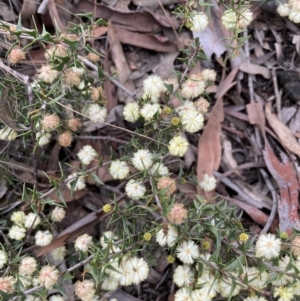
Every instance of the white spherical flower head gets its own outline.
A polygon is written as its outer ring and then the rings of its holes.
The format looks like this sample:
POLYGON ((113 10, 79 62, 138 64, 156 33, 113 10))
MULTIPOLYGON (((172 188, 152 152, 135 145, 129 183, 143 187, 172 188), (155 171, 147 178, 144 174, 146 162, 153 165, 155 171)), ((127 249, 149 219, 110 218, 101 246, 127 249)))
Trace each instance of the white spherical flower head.
POLYGON ((88 108, 86 114, 90 119, 91 121, 96 122, 104 122, 106 118, 107 114, 107 109, 104 107, 97 104, 91 104, 88 108))
POLYGON ((182 157, 185 154, 188 149, 189 144, 187 140, 184 138, 180 136, 176 136, 169 141, 169 145, 168 148, 171 155, 176 156, 182 157))
POLYGON ((26 233, 26 230, 23 228, 16 225, 13 225, 9 231, 8 235, 9 237, 10 238, 16 240, 21 240, 25 237, 26 233))
POLYGON ((17 132, 12 129, 8 127, 5 128, 0 130, 0 140, 9 141, 15 140, 17 136, 17 132))
POLYGON ((158 231, 156 235, 156 242, 161 246, 166 246, 166 245, 170 247, 174 245, 178 237, 178 233, 176 229, 173 227, 169 225, 168 225, 166 229, 164 228, 158 231))
POLYGON ((126 272, 127 276, 130 280, 130 282, 134 284, 138 284, 147 279, 149 272, 149 268, 147 262, 142 258, 133 257, 133 258, 128 259, 125 263, 124 268, 126 272))
POLYGON ((157 103, 152 104, 150 103, 146 103, 141 110, 141 116, 146 120, 144 121, 149 121, 153 119, 154 115, 158 113, 160 114, 161 113, 161 109, 159 104, 157 103))
POLYGON ((300 23, 300 11, 291 10, 289 14, 289 19, 293 22, 297 24, 298 23, 300 23))
POLYGON ((150 168, 152 166, 153 162, 152 155, 148 150, 142 149, 133 154, 132 161, 133 165, 139 170, 146 170, 150 168))
POLYGON ((173 276, 173 279, 174 283, 178 285, 179 287, 188 286, 192 284, 194 280, 194 277, 193 272, 189 266, 183 265, 184 266, 180 265, 175 269, 173 276))
POLYGON ((243 300, 246 301, 266 301, 268 300, 263 297, 253 296, 249 296, 251 297, 247 297, 247 298, 243 300))
POLYGON ((207 26, 209 23, 209 21, 207 15, 202 12, 200 12, 195 14, 194 14, 189 21, 191 22, 191 28, 190 26, 191 31, 196 32, 200 32, 204 30, 207 26))
POLYGON ((19 267, 19 272, 21 275, 30 276, 35 272, 37 268, 37 264, 36 260, 32 257, 27 256, 29 257, 24 257, 21 261, 19 267))
POLYGON ((169 171, 167 167, 162 163, 156 163, 151 167, 150 172, 150 174, 154 175, 158 175, 162 176, 170 174, 169 173, 169 171))
POLYGON ((120 252, 121 250, 120 248, 113 244, 119 239, 118 236, 114 235, 115 234, 111 231, 107 231, 105 232, 104 232, 102 237, 100 239, 100 244, 104 249, 108 247, 110 248, 110 251, 116 252, 120 252))
POLYGON ((101 284, 101 289, 107 291, 111 291, 117 289, 119 285, 119 281, 113 277, 111 276, 106 276, 101 284))
POLYGON ((90 280, 85 280, 81 281, 77 281, 75 284, 75 295, 79 297, 81 300, 86 301, 90 301, 92 300, 94 296, 96 291, 94 288, 94 282, 90 280))
POLYGON ((88 165, 97 157, 97 153, 95 149, 91 146, 89 145, 85 145, 77 154, 78 157, 84 165, 88 165))
MULTIPOLYGON (((224 276, 220 279, 219 284, 220 289, 219 291, 222 297, 227 298, 230 296, 232 297, 238 295, 242 288, 242 287, 235 282, 235 288, 233 289, 234 280, 230 277, 224 276)), ((234 279, 238 279, 238 275, 234 273, 232 273, 232 275, 234 278, 234 279)))
POLYGON ((43 65, 38 71, 38 78, 42 81, 49 84, 52 84, 57 77, 58 77, 59 73, 57 70, 53 70, 51 66, 49 65, 43 65))
POLYGON ((274 234, 273 234, 267 233, 269 234, 264 234, 260 235, 256 243, 256 248, 255 246, 256 253, 256 257, 260 257, 268 259, 276 258, 279 256, 281 248, 281 243, 280 239, 276 238, 274 234))
POLYGON ((51 133, 49 133, 42 131, 40 131, 36 133, 36 139, 38 143, 39 146, 43 146, 48 144, 50 141, 51 137, 51 133))
POLYGON ((146 191, 146 187, 138 181, 132 179, 126 184, 125 188, 125 192, 126 190, 127 195, 133 199, 137 199, 142 197, 145 195, 146 191))
POLYGON ((203 126, 204 120, 204 118, 202 114, 197 112, 198 111, 191 111, 181 115, 181 122, 183 126, 184 130, 190 133, 194 133, 199 131, 203 126))
POLYGON ((35 228, 41 223, 41 219, 38 214, 32 213, 30 213, 26 215, 24 220, 24 224, 25 228, 29 229, 30 228, 34 229, 35 228))
POLYGON ((129 171, 130 171, 128 166, 125 161, 116 160, 114 162, 113 160, 110 166, 109 171, 111 175, 114 179, 125 179, 129 173, 129 171))
POLYGON ((199 256, 199 249, 198 247, 193 241, 189 240, 190 241, 186 241, 179 245, 176 250, 177 254, 177 256, 183 263, 188 264, 192 264, 196 258, 197 259, 199 256))
POLYGON ((204 173, 202 182, 199 183, 200 186, 203 190, 208 192, 214 190, 216 188, 217 182, 215 177, 214 176, 210 176, 207 174, 205 174, 204 173))
POLYGON ((133 102, 125 105, 123 112, 124 119, 129 122, 136 122, 140 116, 140 109, 138 103, 134 102, 133 102))
POLYGON ((0 251, 0 269, 4 268, 3 267, 7 262, 7 257, 5 252, 1 250, 0 251))
POLYGON ((174 297, 174 301, 194 301, 194 299, 192 299, 191 294, 191 293, 188 289, 184 287, 184 288, 179 289, 176 293, 174 297))
POLYGON ((216 74, 215 70, 211 69, 206 69, 201 72, 203 73, 201 73, 206 83, 209 82, 215 82, 217 74, 216 74))
POLYGON ((48 289, 51 288, 56 283, 59 277, 59 271, 52 266, 48 265, 46 266, 44 266, 40 271, 38 280, 40 284, 46 286, 44 287, 48 289))
POLYGON ((70 179, 67 182, 67 187, 71 190, 76 191, 84 189, 86 186, 84 180, 84 176, 81 176, 77 173, 73 173, 69 175, 66 180, 70 179))
POLYGON ((257 289, 258 290, 263 289, 266 285, 267 282, 269 278, 269 274, 266 271, 260 272, 258 268, 254 267, 247 267, 246 270, 246 272, 250 286, 257 289))
POLYGON ((65 258, 67 251, 65 246, 61 246, 63 247, 59 247, 55 249, 51 252, 51 255, 54 260, 63 261, 65 258))
POLYGON ((238 26, 241 30, 242 29, 246 27, 252 22, 253 18, 253 14, 248 7, 241 12, 240 18, 239 16, 238 26))
POLYGON ((51 213, 51 220, 54 222, 59 222, 63 220, 66 214, 66 212, 63 208, 59 207, 55 207, 51 213))
POLYGON ((75 249, 79 250, 83 252, 87 252, 93 245, 92 238, 91 236, 87 234, 83 234, 78 237, 75 242, 75 249))
POLYGON ((222 23, 224 27, 228 30, 233 30, 237 25, 237 15, 235 11, 231 9, 227 9, 229 10, 224 11, 224 13, 222 17, 222 23))
POLYGON ((190 99, 195 98, 199 96, 204 92, 205 88, 205 83, 203 78, 201 74, 201 76, 198 73, 198 75, 191 76, 191 78, 190 78, 183 83, 182 86, 181 92, 182 96, 188 99, 190 99), (202 81, 201 78, 201 77, 202 77, 202 81))
POLYGON ((296 299, 298 298, 294 299, 294 294, 293 287, 285 287, 281 286, 279 287, 274 289, 274 293, 273 295, 275 298, 279 296, 278 301, 289 301, 298 300, 296 299))
POLYGON ((25 213, 22 211, 16 211, 12 213, 11 218, 10 218, 12 222, 19 226, 23 226, 25 218, 25 213))
POLYGON ((196 106, 195 108, 194 102, 187 100, 183 102, 183 104, 177 107, 176 107, 175 111, 180 115, 178 116, 183 116, 181 115, 191 112, 197 111, 196 106))
POLYGON ((49 301, 65 301, 65 299, 60 295, 52 295, 49 299, 49 301))
POLYGON ((150 100, 154 101, 158 101, 158 96, 159 98, 160 93, 166 91, 166 87, 164 85, 164 81, 157 75, 151 74, 148 78, 143 81, 143 87, 144 91, 143 98, 150 98, 150 100))
POLYGON ((277 10, 278 14, 283 17, 285 17, 289 16, 290 12, 290 9, 288 3, 286 3, 278 5, 277 10))
POLYGON ((294 268, 290 266, 290 257, 286 255, 279 261, 279 266, 278 264, 279 269, 281 272, 278 276, 276 280, 272 281, 272 285, 275 286, 284 286, 293 281, 293 277, 286 275, 290 273, 295 273, 295 272, 294 268))
POLYGON ((49 245, 53 239, 53 235, 47 230, 45 231, 38 231, 35 235, 35 243, 37 246, 41 246, 43 247, 49 245))
POLYGON ((219 291, 219 284, 217 279, 212 275, 211 275, 210 271, 204 270, 203 271, 201 275, 197 280, 197 287, 202 287, 198 290, 197 291, 198 295, 205 296, 210 299, 214 298, 217 294, 219 291))

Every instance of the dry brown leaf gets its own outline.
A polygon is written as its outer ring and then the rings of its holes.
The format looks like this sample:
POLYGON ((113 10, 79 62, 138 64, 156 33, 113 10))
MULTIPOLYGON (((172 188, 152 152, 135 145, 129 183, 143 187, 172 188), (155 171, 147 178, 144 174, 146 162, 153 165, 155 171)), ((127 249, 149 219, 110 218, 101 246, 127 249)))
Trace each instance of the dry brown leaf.
POLYGON ((17 126, 13 118, 12 119, 12 115, 8 106, 8 102, 12 103, 10 104, 14 103, 14 100, 10 97, 8 95, 8 89, 6 88, 2 93, 0 97, 0 121, 12 129, 17 130, 17 126))
POLYGON ((296 174, 292 163, 288 161, 285 155, 282 155, 282 163, 278 160, 266 139, 266 144, 265 149, 263 153, 264 158, 269 171, 273 177, 276 181, 280 190, 280 197, 278 201, 278 210, 279 218, 280 230, 291 234, 293 227, 300 231, 300 224, 298 212, 298 202, 299 188, 300 188, 298 179, 296 174))
MULTIPOLYGON (((229 89, 234 85, 233 81, 237 73, 238 68, 234 68, 228 75, 220 84, 216 95, 217 99, 216 103, 211 113, 207 124, 199 140, 198 147, 197 177, 199 182, 203 181, 203 176, 206 172, 206 174, 213 175, 213 171, 218 169, 220 164, 222 149, 220 140, 221 124, 224 119, 223 100, 222 98, 229 89)), ((196 192, 201 193, 200 189, 198 187, 196 192)))
POLYGON ((283 146, 288 150, 300 157, 300 146, 288 127, 280 121, 276 115, 272 113, 272 108, 271 110, 272 105, 271 102, 267 102, 265 108, 265 114, 268 121, 270 125, 280 140, 283 146))
MULTIPOLYGON (((108 21, 112 21, 113 23, 127 26, 128 29, 135 31, 152 33, 160 31, 162 26, 171 28, 172 26, 169 25, 169 18, 162 15, 155 14, 151 12, 145 12, 147 11, 139 12, 128 12, 120 11, 104 5, 100 4, 95 4, 93 1, 81 0, 77 7, 80 12, 85 12, 87 13, 96 11, 95 12, 94 18, 102 18, 108 21)), ((171 18, 172 25, 175 29, 179 28, 179 22, 173 18, 171 18)))
POLYGON ((252 101, 250 103, 246 105, 246 107, 250 124, 257 124, 264 138, 265 138, 265 118, 263 110, 263 108, 260 102, 256 102, 252 101))
POLYGON ((160 42, 156 37, 152 35, 142 34, 127 30, 119 26, 116 26, 116 32, 120 42, 131 45, 156 51, 159 52, 173 52, 177 50, 177 46, 174 44, 168 41, 164 43, 160 42))
POLYGON ((109 23, 108 32, 108 40, 110 45, 110 49, 112 56, 113 61, 118 73, 118 79, 121 84, 125 84, 131 74, 131 70, 128 66, 127 61, 125 56, 121 45, 115 30, 113 24, 109 23))
POLYGON ((242 62, 239 66, 239 69, 244 72, 252 75, 256 75, 258 74, 263 76, 264 78, 269 79, 271 78, 271 73, 269 69, 265 67, 246 62, 242 62))

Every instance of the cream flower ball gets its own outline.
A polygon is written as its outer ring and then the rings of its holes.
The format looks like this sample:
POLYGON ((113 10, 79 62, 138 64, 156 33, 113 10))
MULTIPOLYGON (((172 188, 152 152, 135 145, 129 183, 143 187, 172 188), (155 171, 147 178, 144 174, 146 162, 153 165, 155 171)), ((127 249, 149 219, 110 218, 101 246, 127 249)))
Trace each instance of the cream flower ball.
POLYGON ((281 241, 273 234, 267 233, 269 234, 261 234, 258 239, 256 243, 255 249, 256 253, 256 257, 260 257, 268 259, 276 258, 279 256, 281 248, 281 241))
POLYGON ((205 174, 204 173, 202 182, 199 183, 200 186, 203 190, 208 192, 213 190, 215 189, 217 185, 217 181, 215 177, 214 176, 210 176, 207 174, 205 174))
POLYGON ((289 16, 290 12, 290 9, 288 3, 286 3, 278 5, 277 10, 278 14, 283 17, 285 17, 289 16))
POLYGON ((123 112, 124 119, 129 122, 135 122, 139 119, 140 115, 140 110, 139 106, 137 102, 133 102, 125 105, 123 112))
POLYGON ((176 292, 176 293, 174 297, 174 301, 194 301, 194 299, 192 299, 191 294, 192 293, 188 290, 189 289, 185 287, 180 289, 176 292))
POLYGON ((151 74, 148 78, 143 81, 143 87, 144 91, 143 98, 150 98, 151 101, 157 102, 159 97, 160 93, 166 91, 166 87, 164 85, 164 81, 157 75, 151 74))
POLYGON ((10 218, 12 222, 19 226, 23 226, 25 218, 25 213, 22 211, 14 211, 11 216, 11 218, 10 218))
POLYGON ((29 229, 30 228, 34 229, 35 228, 41 223, 41 219, 38 214, 32 213, 30 213, 26 215, 24 220, 24 224, 25 228, 29 229))
POLYGON ((203 127, 204 119, 203 115, 195 110, 196 111, 192 111, 182 114, 180 118, 183 126, 184 130, 190 133, 194 133, 197 132, 203 127))
POLYGON ((98 155, 96 151, 93 147, 89 145, 85 145, 77 154, 77 155, 81 162, 85 165, 89 165, 97 156, 98 155))
POLYGON ((43 247, 49 245, 53 239, 53 235, 47 230, 45 231, 38 231, 35 235, 35 243, 37 246, 41 246, 43 247))
POLYGON ((126 275, 131 283, 134 284, 138 284, 147 279, 149 272, 149 267, 147 263, 143 258, 133 257, 125 261, 125 263, 124 268, 126 272, 126 275))
POLYGON ((63 208, 59 207, 55 207, 51 213, 51 220, 54 222, 59 222, 63 220, 66 214, 66 212, 63 208))
POLYGON ((182 84, 181 95, 186 98, 189 99, 195 98, 199 96, 204 92, 205 88, 205 84, 204 80, 205 79, 201 80, 199 75, 194 75, 193 75, 182 84))
MULTIPOLYGON (((226 298, 230 296, 232 297, 238 295, 242 288, 241 286, 236 283, 235 282, 235 287, 233 285, 234 282, 232 278, 231 277, 223 276, 219 281, 220 290, 219 291, 221 295, 221 296, 226 298), (234 287, 234 289, 232 288, 234 287)), ((233 279, 238 279, 238 275, 236 273, 232 273, 232 276, 235 278, 233 279)))
POLYGON ((111 175, 114 179, 125 179, 129 173, 129 168, 125 161, 115 160, 114 162, 113 160, 109 168, 109 171, 111 175))
POLYGON ((57 77, 58 77, 59 73, 57 70, 53 70, 51 65, 43 65, 38 71, 38 78, 42 81, 49 84, 52 84, 57 77))
POLYGON ((175 136, 177 137, 172 138, 169 142, 168 148, 171 155, 176 156, 182 157, 186 152, 188 149, 189 144, 187 140, 184 138, 180 136, 175 136))
POLYGON ((242 29, 246 27, 252 22, 253 18, 253 14, 250 10, 249 8, 246 8, 242 10, 241 15, 238 22, 238 27, 242 29))
POLYGON ((16 240, 21 240, 25 237, 26 233, 26 230, 23 228, 16 225, 13 225, 9 231, 8 235, 9 237, 10 238, 16 240))
POLYGON ((144 196, 146 192, 146 187, 138 181, 132 179, 126 184, 125 189, 126 192, 129 198, 130 196, 132 199, 136 199, 140 198, 144 196))
POLYGON ((183 263, 188 264, 192 264, 199 256, 199 250, 198 246, 192 241, 190 240, 186 241, 185 241, 178 246, 176 250, 177 254, 177 256, 183 263))
POLYGON ((156 237, 156 241, 161 247, 166 246, 166 245, 170 247, 174 245, 178 237, 178 233, 176 229, 173 227, 169 225, 168 224, 167 229, 162 229, 157 232, 156 237))
POLYGON ((0 269, 4 268, 3 267, 7 262, 7 257, 5 252, 1 250, 0 251, 0 269))
POLYGON ((176 107, 175 111, 180 115, 178 116, 183 116, 181 115, 191 112, 197 111, 196 107, 192 101, 187 100, 183 102, 180 106, 176 107))
POLYGON ((77 191, 84 189, 86 186, 84 180, 84 176, 82 176, 77 173, 73 173, 69 175, 66 180, 67 180, 67 186, 70 190, 77 191))
POLYGON ((76 249, 83 252, 87 252, 93 245, 92 236, 91 236, 87 234, 81 234, 75 241, 75 249, 76 249))
POLYGON ((16 139, 17 135, 17 132, 12 129, 8 127, 6 127, 0 130, 0 140, 8 141, 12 141, 16 139))
POLYGON ((55 268, 52 266, 48 265, 43 267, 42 268, 40 271, 38 280, 40 284, 44 285, 47 289, 51 288, 57 281, 59 277, 59 271, 55 268))
POLYGON ((158 175, 162 176, 167 175, 169 174, 169 170, 168 169, 163 163, 158 163, 158 162, 156 163, 152 166, 150 170, 150 174, 155 175, 155 174, 158 175))
POLYGON ((193 283, 194 279, 194 273, 189 266, 185 265, 179 265, 175 270, 173 275, 173 279, 174 283, 180 287, 187 286, 191 285, 193 283))
POLYGON ((132 163, 137 169, 142 171, 145 170, 149 169, 152 165, 153 164, 152 153, 145 149, 141 149, 139 150, 133 154, 132 161, 132 163))
POLYGON ((30 276, 36 271, 37 267, 37 263, 35 259, 33 257, 27 256, 22 259, 19 266, 19 272, 21 275, 30 276))
POLYGON ((234 29, 237 25, 237 16, 235 11, 231 9, 227 9, 229 10, 224 11, 224 13, 222 17, 222 23, 224 27, 228 30, 230 30, 234 29))
POLYGON ((209 23, 209 21, 207 15, 202 12, 201 12, 194 14, 189 20, 191 24, 190 30, 194 32, 198 32, 202 31, 206 28, 209 23))
POLYGON ((86 115, 89 117, 91 121, 96 122, 104 122, 106 118, 107 114, 107 109, 104 107, 97 104, 92 104, 87 108, 86 115))
POLYGON ((51 137, 51 133, 49 133, 42 131, 40 131, 36 133, 36 139, 38 143, 39 146, 43 146, 48 144, 50 141, 51 137))
POLYGON ((141 110, 141 116, 146 120, 144 121, 148 121, 152 120, 155 114, 158 113, 160 114, 161 113, 161 109, 159 104, 157 103, 151 104, 153 103, 146 103, 141 110))

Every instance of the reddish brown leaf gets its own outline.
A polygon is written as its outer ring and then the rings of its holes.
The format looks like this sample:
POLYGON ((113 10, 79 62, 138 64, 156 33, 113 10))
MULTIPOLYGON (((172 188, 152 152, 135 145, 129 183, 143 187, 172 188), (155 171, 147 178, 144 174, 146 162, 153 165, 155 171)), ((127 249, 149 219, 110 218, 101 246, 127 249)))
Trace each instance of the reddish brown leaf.
POLYGON ((300 224, 298 212, 298 202, 299 186, 299 182, 292 163, 288 161, 287 157, 281 159, 284 162, 280 162, 277 157, 276 157, 267 140, 266 139, 266 144, 265 149, 263 152, 264 158, 268 169, 277 183, 280 190, 280 197, 278 201, 278 210, 279 218, 280 230, 291 234, 293 228, 300 230, 300 224))
MULTIPOLYGON (((201 182, 205 173, 213 176, 213 170, 217 170, 219 167, 222 151, 220 140, 221 124, 224 118, 223 102, 222 98, 229 89, 234 85, 233 81, 238 70, 238 68, 234 68, 229 74, 224 81, 220 83, 216 97, 218 98, 216 103, 211 113, 207 124, 199 140, 198 147, 197 177, 199 182, 201 182)), ((201 194, 199 187, 197 193, 201 194)), ((206 197, 212 197, 212 195, 208 196, 206 197)))

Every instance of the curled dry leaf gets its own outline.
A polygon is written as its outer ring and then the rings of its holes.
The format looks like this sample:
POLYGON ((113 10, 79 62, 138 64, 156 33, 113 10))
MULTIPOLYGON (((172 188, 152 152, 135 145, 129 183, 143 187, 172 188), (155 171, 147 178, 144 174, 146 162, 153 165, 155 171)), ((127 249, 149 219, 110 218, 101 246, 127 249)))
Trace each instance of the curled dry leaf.
POLYGON ((277 135, 279 139, 282 144, 286 149, 300 157, 300 146, 297 141, 296 139, 288 127, 281 122, 276 115, 272 113, 271 108, 271 104, 272 103, 268 102, 265 107, 265 114, 268 121, 270 125, 274 131, 277 135))

